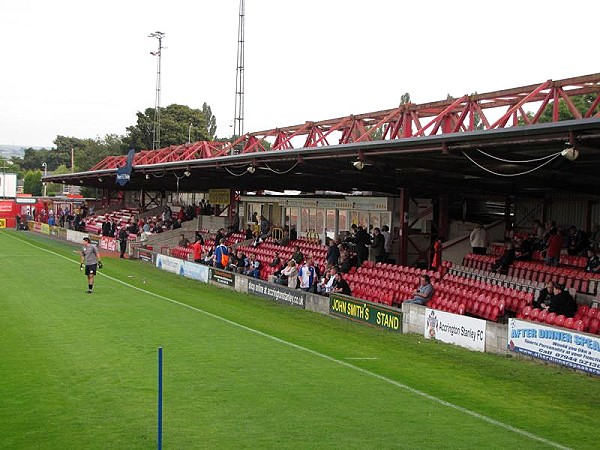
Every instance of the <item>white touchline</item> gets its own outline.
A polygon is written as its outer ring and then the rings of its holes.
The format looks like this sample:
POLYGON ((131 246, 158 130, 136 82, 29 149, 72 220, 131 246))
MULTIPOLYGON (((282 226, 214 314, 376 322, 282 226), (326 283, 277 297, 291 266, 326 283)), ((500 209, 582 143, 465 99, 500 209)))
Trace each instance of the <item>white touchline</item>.
MULTIPOLYGON (((552 447, 564 450, 571 450, 571 448, 510 425, 499 421, 492 418, 444 400, 384 376, 359 367, 346 362, 308 348, 292 343, 209 312, 147 290, 135 286, 113 277, 100 272, 98 274, 120 284, 149 295, 192 310, 255 334, 296 349, 313 355, 385 382, 436 403, 461 412, 475 418, 493 425, 548 445, 552 447)), ((54 255, 74 263, 80 263, 65 256, 47 249, 40 247, 10 234, 9 236, 37 249, 54 255)))

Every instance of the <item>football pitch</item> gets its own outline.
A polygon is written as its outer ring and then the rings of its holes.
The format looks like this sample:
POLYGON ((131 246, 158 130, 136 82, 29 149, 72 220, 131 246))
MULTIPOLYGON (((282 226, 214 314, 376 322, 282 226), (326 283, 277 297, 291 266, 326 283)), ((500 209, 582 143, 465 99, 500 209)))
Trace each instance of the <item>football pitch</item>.
POLYGON ((0 231, 0 449, 156 449, 157 419, 157 347, 164 348, 163 449, 492 449, 598 448, 600 379, 569 370, 504 356, 477 353, 412 335, 401 335, 289 307, 163 272, 144 262, 105 258, 92 295, 86 294, 86 278, 79 269, 78 247, 26 232, 0 231))

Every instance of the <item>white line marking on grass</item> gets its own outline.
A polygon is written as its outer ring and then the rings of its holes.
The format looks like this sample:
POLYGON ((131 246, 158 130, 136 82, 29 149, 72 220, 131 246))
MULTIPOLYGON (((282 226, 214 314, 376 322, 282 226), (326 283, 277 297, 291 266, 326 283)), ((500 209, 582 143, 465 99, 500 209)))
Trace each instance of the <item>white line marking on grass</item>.
POLYGON ((376 357, 346 357, 348 358, 344 358, 344 360, 378 360, 378 358, 376 357))
MULTIPOLYGON (((279 343, 326 360, 374 378, 436 403, 463 413, 487 423, 558 449, 571 450, 571 448, 547 439, 529 432, 460 406, 449 402, 384 376, 359 367, 344 361, 276 337, 198 308, 138 287, 98 271, 98 274, 120 284, 154 297, 203 314, 231 325, 279 343)), ((9 236, 35 248, 62 258, 74 263, 80 263, 65 256, 23 240, 15 236, 9 236)))

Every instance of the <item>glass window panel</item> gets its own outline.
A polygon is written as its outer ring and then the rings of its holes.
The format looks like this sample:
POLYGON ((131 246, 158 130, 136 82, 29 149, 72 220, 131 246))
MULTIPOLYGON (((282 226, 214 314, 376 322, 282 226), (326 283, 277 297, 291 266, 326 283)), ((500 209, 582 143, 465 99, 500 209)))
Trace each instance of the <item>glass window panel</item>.
POLYGON ((307 208, 302 208, 301 211, 301 232, 305 233, 309 231, 309 209, 307 208))

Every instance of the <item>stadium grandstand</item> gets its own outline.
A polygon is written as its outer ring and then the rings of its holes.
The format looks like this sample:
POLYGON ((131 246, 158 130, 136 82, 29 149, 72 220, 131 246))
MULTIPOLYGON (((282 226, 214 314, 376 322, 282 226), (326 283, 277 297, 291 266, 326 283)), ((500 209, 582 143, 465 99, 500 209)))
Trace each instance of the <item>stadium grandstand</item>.
POLYGON ((599 333, 598 300, 598 272, 588 270, 585 249, 600 245, 600 198, 597 194, 600 162, 600 73, 419 105, 410 103, 394 109, 248 133, 231 142, 200 142, 134 153, 130 168, 123 154, 107 158, 87 172, 46 176, 45 181, 101 188, 102 196, 94 216, 86 218, 85 230, 100 235, 103 221, 115 221, 120 228, 136 221, 138 231, 130 234, 130 255, 135 256, 140 248, 190 262, 192 246, 177 243, 182 232, 192 242, 196 231, 204 235, 204 253, 214 250, 216 233, 224 229, 225 245, 260 261, 259 278, 269 283, 282 265, 269 266, 278 251, 282 264, 293 256, 295 247, 312 257, 319 273, 326 273, 329 241, 336 240, 354 256, 360 255, 351 226, 355 225, 367 232, 389 226, 391 241, 385 260, 377 261, 371 239, 367 244, 367 260, 359 260, 344 275, 355 298, 401 310, 404 301, 411 299, 422 275, 430 276, 435 292, 426 307, 502 324, 512 317, 594 334, 599 333), (579 306, 572 318, 534 308, 533 304, 547 280, 563 285, 575 298, 579 306), (552 228, 566 232, 557 266, 544 261, 547 241, 543 235, 552 228), (481 255, 468 237, 479 222, 490 239, 481 255), (519 244, 531 240, 533 248, 501 265, 508 244, 519 244), (587 237, 585 247, 571 253, 569 231, 572 226, 587 237), (591 96, 585 112, 574 107, 574 97, 591 96), (115 185, 117 170, 128 169, 127 184, 115 185), (283 244, 272 234, 274 229, 296 236, 283 244), (573 118, 560 121, 559 106, 564 104, 573 118), (140 240, 140 229, 150 223, 153 231, 140 240), (174 211, 192 207, 193 213, 181 217, 174 211), (258 218, 263 217, 270 231, 262 230, 258 218), (535 221, 545 225, 541 235, 534 225, 535 221))

